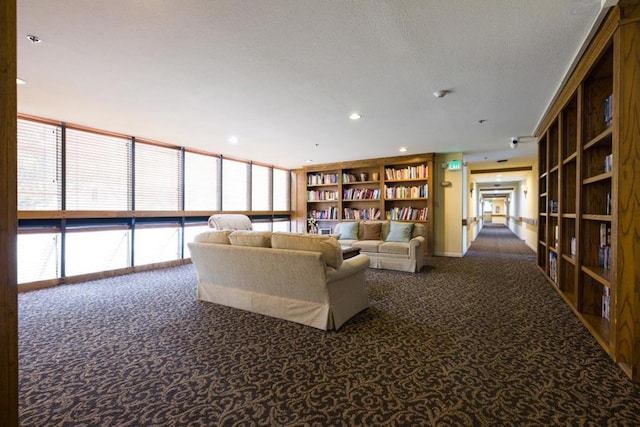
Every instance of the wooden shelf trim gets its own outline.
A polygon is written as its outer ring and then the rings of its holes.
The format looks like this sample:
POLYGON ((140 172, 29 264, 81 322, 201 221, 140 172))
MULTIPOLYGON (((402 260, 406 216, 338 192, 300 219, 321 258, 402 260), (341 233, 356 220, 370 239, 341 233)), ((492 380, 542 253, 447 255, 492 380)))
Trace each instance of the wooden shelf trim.
POLYGON ((583 265, 581 268, 583 272, 584 272, 591 277, 607 288, 611 288, 610 270, 601 267, 595 266, 591 266, 583 265))
POLYGON ((586 185, 603 181, 612 179, 612 172, 606 172, 584 179, 583 180, 583 185, 586 185))
POLYGON ((607 222, 611 222, 612 221, 612 217, 611 215, 607 215, 587 214, 583 214, 581 219, 593 221, 607 222))
POLYGON ((607 138, 610 138, 612 135, 612 129, 613 128, 609 127, 602 132, 584 145, 583 150, 585 151, 600 143, 602 141, 607 138))

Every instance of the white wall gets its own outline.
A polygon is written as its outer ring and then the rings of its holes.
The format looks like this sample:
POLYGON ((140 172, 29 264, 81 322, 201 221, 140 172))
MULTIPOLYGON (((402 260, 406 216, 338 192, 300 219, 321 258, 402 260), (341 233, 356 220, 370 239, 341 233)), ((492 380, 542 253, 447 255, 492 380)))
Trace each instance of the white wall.
MULTIPOLYGON (((538 200, 538 166, 536 162, 524 181, 517 185, 513 193, 510 211, 510 215, 517 218, 537 220, 538 200), (523 193, 525 188, 527 189, 527 194, 523 193)), ((509 228, 533 250, 537 251, 537 225, 528 224, 524 221, 512 221, 509 221, 509 228)))

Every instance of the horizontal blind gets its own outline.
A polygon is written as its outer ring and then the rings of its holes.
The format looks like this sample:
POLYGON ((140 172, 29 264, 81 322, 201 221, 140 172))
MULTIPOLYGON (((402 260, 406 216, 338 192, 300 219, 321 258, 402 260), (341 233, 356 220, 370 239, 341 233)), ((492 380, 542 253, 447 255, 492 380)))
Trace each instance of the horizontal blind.
POLYGON ((176 148, 164 147, 151 144, 136 142, 135 149, 135 210, 165 210, 176 211, 181 210, 182 178, 181 151, 176 148))
POLYGON ((18 210, 60 210, 62 197, 62 182, 61 141, 62 131, 61 127, 22 119, 17 120, 17 174, 18 210))
POLYGON ((275 168, 273 170, 273 210, 280 211, 290 211, 290 173, 286 170, 275 168))
POLYGON ((66 210, 130 210, 131 193, 130 189, 131 177, 131 144, 130 139, 104 135, 75 129, 67 129, 66 134, 66 210))
POLYGON ((244 211, 249 210, 249 168, 249 163, 227 159, 222 159, 222 211, 244 211))
POLYGON ((185 206, 184 210, 220 210, 219 203, 220 197, 219 197, 218 174, 220 158, 216 156, 190 152, 185 152, 185 206))
POLYGON ((251 178, 252 188, 251 194, 252 200, 251 210, 256 211, 267 211, 271 210, 272 198, 272 173, 271 175, 272 168, 254 164, 252 164, 251 167, 252 174, 251 178))

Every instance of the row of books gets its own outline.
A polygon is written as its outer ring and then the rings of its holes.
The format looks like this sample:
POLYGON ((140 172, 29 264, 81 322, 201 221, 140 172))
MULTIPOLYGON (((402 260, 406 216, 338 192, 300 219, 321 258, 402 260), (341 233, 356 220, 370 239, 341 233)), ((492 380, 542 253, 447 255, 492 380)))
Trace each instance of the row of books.
MULTIPOLYGON (((364 182, 368 181, 369 179, 368 173, 363 172, 358 174, 357 175, 352 173, 343 173, 342 176, 343 183, 347 183, 364 182)), ((374 173, 372 179, 374 181, 378 181, 379 175, 378 177, 378 173, 374 173)))
POLYGON ((558 213, 558 201, 556 200, 551 200, 549 201, 550 207, 550 213, 558 213))
POLYGON ((605 287, 603 288, 602 305, 602 317, 608 320, 610 319, 610 292, 609 288, 605 287))
POLYGON ((387 180, 395 180, 418 179, 424 179, 428 177, 428 165, 419 165, 417 166, 409 166, 405 168, 385 168, 385 176, 387 180))
POLYGON ((386 214, 388 220, 407 220, 426 221, 428 216, 428 208, 421 208, 405 207, 403 208, 397 207, 389 210, 386 214))
POLYGON ((317 219, 326 219, 337 220, 338 218, 338 212, 337 207, 334 206, 327 209, 321 210, 315 210, 309 211, 309 217, 317 219))
POLYGON ((307 193, 307 201, 333 201, 337 200, 338 196, 338 192, 334 190, 308 190, 307 193))
POLYGON ((380 197, 380 189, 374 189, 360 188, 362 189, 354 188, 343 189, 343 199, 368 200, 378 200, 380 197))
POLYGON ((339 183, 338 182, 338 173, 315 173, 307 175, 307 184, 310 185, 335 184, 339 183))
POLYGON ((428 185, 426 184, 424 185, 407 187, 403 186, 396 187, 392 186, 385 186, 385 197, 388 199, 420 198, 428 198, 428 185))
POLYGON ((353 219, 358 220, 362 219, 366 220, 368 219, 372 220, 376 220, 380 219, 380 210, 375 208, 365 209, 352 209, 344 208, 344 219, 353 219))
POLYGON ((556 253, 554 252, 550 252, 549 255, 549 276, 553 282, 557 285, 558 283, 558 258, 556 253))
POLYGON ((611 248, 610 244, 611 236, 611 229, 609 224, 605 223, 601 223, 600 227, 600 231, 599 260, 599 266, 606 269, 610 269, 611 263, 611 248))
POLYGON ((605 156, 605 159, 604 172, 611 172, 613 169, 613 154, 608 154, 610 155, 605 156))
POLYGON ((612 126, 613 116, 613 95, 611 94, 605 99, 603 107, 604 112, 603 113, 603 120, 606 128, 607 127, 608 128, 612 126))
POLYGON ((611 213, 611 193, 607 193, 606 200, 606 215, 610 215, 611 213))

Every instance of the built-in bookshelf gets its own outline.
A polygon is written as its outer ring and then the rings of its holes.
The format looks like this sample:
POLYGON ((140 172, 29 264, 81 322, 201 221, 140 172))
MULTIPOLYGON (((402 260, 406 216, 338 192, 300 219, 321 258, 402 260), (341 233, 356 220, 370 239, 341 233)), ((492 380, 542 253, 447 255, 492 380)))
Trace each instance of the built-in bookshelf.
POLYGON ((433 222, 430 216, 433 211, 433 203, 430 197, 433 192, 433 154, 422 154, 414 156, 403 156, 310 166, 293 172, 297 175, 298 195, 304 191, 305 197, 297 198, 296 216, 301 224, 298 228, 309 232, 308 219, 313 218, 317 229, 333 230, 337 222, 342 221, 388 219, 398 221, 424 222, 427 229, 427 255, 431 256, 433 245, 433 222))
POLYGON ((636 152, 640 142, 638 115, 640 100, 640 83, 636 77, 640 72, 640 47, 634 42, 640 35, 640 2, 629 2, 612 8, 572 75, 561 90, 536 133, 539 140, 539 216, 537 264, 545 276, 609 355, 636 381, 640 379, 640 300, 636 289, 639 278, 637 263, 640 207, 638 203, 640 159, 636 152))

